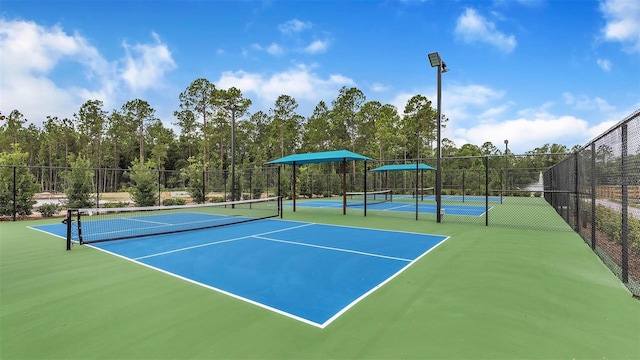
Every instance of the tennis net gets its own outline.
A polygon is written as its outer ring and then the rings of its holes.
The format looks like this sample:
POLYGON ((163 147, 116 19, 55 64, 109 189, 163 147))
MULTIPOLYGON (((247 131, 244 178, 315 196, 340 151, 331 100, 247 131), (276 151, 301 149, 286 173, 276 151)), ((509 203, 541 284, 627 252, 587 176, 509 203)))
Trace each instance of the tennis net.
POLYGON ((83 244, 140 237, 167 234, 224 226, 280 216, 282 212, 282 201, 280 196, 262 199, 217 203, 171 206, 139 207, 107 208, 73 209, 68 210, 65 222, 67 226, 67 247, 72 242, 83 244))
POLYGON ((361 206, 365 205, 365 199, 367 205, 392 201, 392 190, 379 190, 381 191, 355 192, 347 192, 346 195, 348 199, 347 206, 361 206))

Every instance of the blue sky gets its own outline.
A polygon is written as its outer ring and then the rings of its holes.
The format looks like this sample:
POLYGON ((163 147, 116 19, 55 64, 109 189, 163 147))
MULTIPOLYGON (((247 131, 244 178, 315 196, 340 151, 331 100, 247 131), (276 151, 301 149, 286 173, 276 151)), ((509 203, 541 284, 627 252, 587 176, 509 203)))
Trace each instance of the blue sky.
POLYGON ((298 113, 308 117, 320 99, 330 104, 342 86, 360 88, 368 99, 393 104, 402 112, 409 97, 421 93, 436 103, 437 75, 426 55, 437 50, 451 70, 442 77, 442 111, 450 120, 442 136, 453 140, 458 147, 466 143, 481 145, 488 140, 501 149, 506 138, 513 152, 523 152, 545 144, 583 145, 640 107, 640 0, 564 1, 527 0, 465 1, 147 1, 26 1, 2 0, 0 7, 0 110, 5 115, 18 108, 30 122, 40 126, 47 116, 71 117, 87 99, 101 99, 109 112, 138 97, 149 102, 167 126, 174 122, 173 111, 178 109, 178 95, 194 80, 203 76, 221 88, 238 87, 253 103, 249 112, 270 111, 278 95, 287 94, 299 101, 298 113))

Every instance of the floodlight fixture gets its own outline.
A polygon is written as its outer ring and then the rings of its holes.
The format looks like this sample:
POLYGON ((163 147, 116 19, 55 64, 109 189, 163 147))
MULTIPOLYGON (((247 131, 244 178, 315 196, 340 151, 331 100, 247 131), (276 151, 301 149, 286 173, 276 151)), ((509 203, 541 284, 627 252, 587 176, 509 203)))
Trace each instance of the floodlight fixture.
POLYGON ((441 65, 442 64, 442 60, 438 52, 432 52, 434 53, 429 53, 428 56, 430 63, 432 67, 437 67, 441 65))

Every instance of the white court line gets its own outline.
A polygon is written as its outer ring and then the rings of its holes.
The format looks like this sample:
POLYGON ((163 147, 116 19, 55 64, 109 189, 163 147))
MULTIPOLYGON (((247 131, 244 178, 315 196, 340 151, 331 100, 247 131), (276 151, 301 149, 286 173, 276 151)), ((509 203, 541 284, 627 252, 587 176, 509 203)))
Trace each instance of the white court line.
POLYGON ((160 272, 165 274, 188 282, 217 292, 231 297, 254 305, 293 319, 319 328, 324 328, 323 324, 317 323, 302 317, 297 316, 276 308, 272 307, 251 299, 237 295, 231 292, 220 289, 174 273, 136 260, 89 244, 88 246, 92 248, 115 256, 120 258, 160 272))
POLYGON ((158 253, 135 258, 132 260, 139 260, 159 256, 179 252, 193 249, 203 247, 229 242, 245 239, 258 236, 267 235, 280 232, 287 231, 308 226, 313 225, 310 223, 301 225, 283 229, 275 230, 258 234, 254 234, 246 236, 218 241, 186 247, 163 252, 158 253))
POLYGON ((401 208, 410 207, 415 207, 415 204, 406 204, 408 205, 403 205, 389 208, 383 209, 377 209, 375 210, 387 211, 401 208))
POLYGON ((171 223, 170 223, 155 221, 146 220, 133 218, 124 218, 121 220, 126 220, 136 222, 149 223, 154 224, 158 224, 167 226, 175 225, 171 223))
POLYGON ((325 246, 298 242, 292 241, 269 238, 255 235, 254 238, 277 242, 285 243, 289 244, 305 246, 330 250, 351 253, 362 255, 387 259, 403 261, 408 262, 412 261, 412 259, 401 258, 376 254, 346 249, 325 246))
POLYGON ((410 262, 405 266, 401 269, 386 279, 363 294, 359 297, 343 308, 322 324, 321 323, 319 327, 323 329, 326 327, 343 314, 362 300, 386 284, 395 278, 410 267, 412 265, 433 250, 450 238, 448 236, 442 240, 426 251, 415 259, 410 262))
MULTIPOLYGON (((284 316, 321 329, 325 328, 359 302, 392 280, 410 267, 416 262, 450 238, 451 237, 441 235, 398 230, 382 229, 341 225, 303 222, 294 220, 285 220, 283 221, 302 224, 299 226, 267 232, 263 235, 280 232, 312 225, 317 225, 334 227, 338 227, 385 232, 404 233, 409 234, 444 237, 441 241, 408 263, 398 271, 359 297, 343 308, 323 323, 317 323, 307 319, 238 295, 232 293, 173 273, 154 266, 149 265, 131 258, 88 244, 87 246, 95 249, 141 265, 156 270, 160 272, 215 291, 271 311, 284 316)), ((283 220, 265 219, 268 221, 281 221, 283 220)), ((234 240, 230 238, 228 241, 234 240)), ((263 234, 256 234, 255 236, 263 234)))

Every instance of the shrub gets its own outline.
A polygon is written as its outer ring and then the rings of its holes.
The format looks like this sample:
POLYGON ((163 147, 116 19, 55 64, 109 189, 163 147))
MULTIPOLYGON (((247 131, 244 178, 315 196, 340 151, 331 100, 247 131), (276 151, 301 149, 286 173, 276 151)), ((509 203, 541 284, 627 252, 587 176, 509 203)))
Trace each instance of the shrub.
MULTIPOLYGON (((608 238, 618 243, 621 243, 622 238, 622 224, 620 212, 602 205, 596 205, 596 225, 599 230, 606 234, 608 238)), ((640 220, 634 218, 630 216, 628 220, 629 233, 628 236, 628 245, 631 250, 640 253, 640 220)))
POLYGON ((190 157, 188 160, 189 161, 189 165, 183 168, 180 173, 182 178, 187 184, 187 190, 189 193, 193 202, 200 204, 205 203, 207 199, 203 176, 204 168, 201 158, 190 157))
POLYGON ((94 171, 89 168, 90 164, 89 160, 81 157, 79 157, 71 163, 72 168, 63 173, 63 177, 67 182, 69 184, 65 191, 68 199, 66 205, 69 208, 91 208, 95 203, 91 200, 90 195, 93 190, 92 184, 94 176, 94 171))
POLYGON ((119 208, 126 207, 130 204, 127 202, 118 201, 116 202, 111 202, 100 205, 104 208, 119 208))
POLYGON ((34 176, 29 172, 27 168, 19 165, 27 164, 28 153, 20 151, 19 146, 15 145, 12 153, 4 152, 0 153, 0 165, 8 165, 6 166, 0 166, 0 216, 9 216, 13 214, 14 206, 15 205, 16 214, 22 216, 32 214, 32 206, 37 203, 33 198, 38 186, 34 176), (12 184, 15 176, 16 184, 12 184), (13 193, 15 187, 15 199, 13 193))
POLYGON ((38 210, 42 216, 43 217, 51 217, 54 215, 58 214, 61 208, 60 205, 52 203, 46 203, 42 205, 41 205, 38 210))
POLYGON ((156 166, 153 161, 142 162, 137 159, 132 162, 132 164, 129 169, 130 171, 130 177, 133 181, 134 185, 130 186, 127 191, 130 193, 131 197, 137 206, 152 206, 158 204, 158 190, 156 166))
POLYGON ((253 191, 253 198, 256 199, 260 199, 262 194, 262 189, 260 188, 255 188, 251 191, 253 191))
POLYGON ((162 204, 165 206, 181 205, 185 205, 186 204, 186 200, 183 198, 167 198, 162 201, 162 204))

